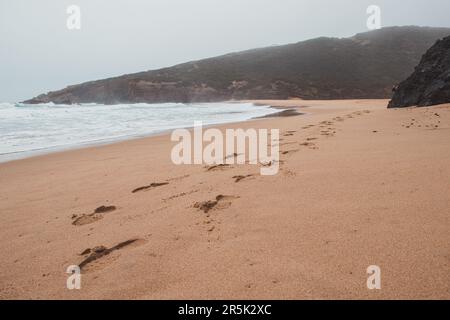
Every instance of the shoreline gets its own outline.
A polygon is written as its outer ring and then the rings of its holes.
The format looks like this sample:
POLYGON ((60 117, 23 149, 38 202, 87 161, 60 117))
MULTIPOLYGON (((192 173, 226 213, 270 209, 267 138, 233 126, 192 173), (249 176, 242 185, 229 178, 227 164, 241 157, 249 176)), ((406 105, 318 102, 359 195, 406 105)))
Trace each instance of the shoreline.
MULTIPOLYGON (((193 130, 192 125, 187 127, 177 127, 177 128, 161 130, 153 133, 138 135, 129 135, 118 138, 107 138, 94 140, 73 145, 64 145, 47 147, 24 151, 18 151, 0 154, 0 164, 32 158, 57 153, 108 145, 139 139, 143 139, 151 137, 169 135, 170 132, 177 129, 184 129, 193 130)), ((270 113, 260 117, 254 117, 239 121, 225 122, 205 125, 202 127, 206 128, 216 126, 222 126, 228 124, 232 124, 243 123, 260 119, 288 116, 303 115, 300 113, 295 113, 292 109, 294 108, 284 108, 287 109, 274 113, 270 113)), ((264 104, 253 104, 256 106, 262 106, 274 109, 284 109, 280 107, 275 107, 264 104)), ((221 103, 253 103, 250 101, 225 101, 221 103)))
POLYGON ((277 117, 216 125, 217 129, 252 128, 280 129, 280 172, 274 176, 260 176, 258 166, 245 164, 226 167, 206 167, 202 165, 174 165, 169 158, 173 144, 167 134, 48 154, 0 164, 0 249, 4 254, 0 275, 0 299, 377 299, 450 299, 450 283, 448 255, 450 248, 448 209, 450 198, 448 131, 450 127, 450 104, 425 108, 387 109, 387 100, 287 101, 254 101, 280 107, 304 106, 308 116, 277 117), (67 268, 71 265, 82 265, 82 290, 66 290, 67 268), (367 266, 381 266, 382 290, 367 290, 367 266), (103 246, 109 254, 96 256, 92 250, 103 246))

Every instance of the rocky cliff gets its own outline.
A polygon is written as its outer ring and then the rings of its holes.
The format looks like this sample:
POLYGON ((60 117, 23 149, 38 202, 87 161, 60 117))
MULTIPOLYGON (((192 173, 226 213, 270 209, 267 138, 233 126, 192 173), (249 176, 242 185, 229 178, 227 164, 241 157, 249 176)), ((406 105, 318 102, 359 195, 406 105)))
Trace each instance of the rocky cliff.
POLYGON ((446 103, 450 103, 450 36, 438 41, 435 45, 430 48, 422 58, 420 63, 415 69, 412 75, 399 85, 395 90, 394 96, 389 104, 389 108, 413 106, 428 106, 446 103))
POLYGON ((127 75, 70 86, 65 89, 41 95, 25 102, 30 103, 50 102, 67 104, 92 102, 109 104, 124 103, 205 102, 246 99, 286 99, 296 97, 307 99, 391 98, 392 87, 407 77, 419 62, 420 58, 436 40, 450 34, 450 29, 440 28, 406 27, 392 27, 356 35, 350 38, 320 38, 283 46, 276 46, 229 54, 223 56, 181 64, 173 67, 127 75))

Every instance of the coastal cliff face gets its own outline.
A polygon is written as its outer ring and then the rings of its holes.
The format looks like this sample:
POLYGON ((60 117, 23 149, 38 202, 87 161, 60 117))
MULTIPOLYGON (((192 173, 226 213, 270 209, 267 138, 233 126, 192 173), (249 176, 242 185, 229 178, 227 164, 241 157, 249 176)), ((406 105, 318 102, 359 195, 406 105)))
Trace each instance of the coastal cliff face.
POLYGON ((427 106, 448 103, 450 103, 450 36, 438 41, 438 42, 426 52, 421 61, 411 76, 399 85, 388 107, 392 108, 414 106, 427 106))
POLYGON ((390 98, 392 94, 392 87, 407 77, 419 62, 420 58, 437 39, 450 35, 450 29, 442 28, 400 27, 392 27, 360 34, 350 38, 320 38, 288 45, 256 49, 182 64, 173 67, 127 75, 70 86, 62 90, 47 93, 24 102, 27 103, 43 103, 52 102, 62 104, 87 103, 102 103, 106 104, 125 103, 208 102, 249 99, 286 99, 290 98, 317 99, 339 99, 390 98))

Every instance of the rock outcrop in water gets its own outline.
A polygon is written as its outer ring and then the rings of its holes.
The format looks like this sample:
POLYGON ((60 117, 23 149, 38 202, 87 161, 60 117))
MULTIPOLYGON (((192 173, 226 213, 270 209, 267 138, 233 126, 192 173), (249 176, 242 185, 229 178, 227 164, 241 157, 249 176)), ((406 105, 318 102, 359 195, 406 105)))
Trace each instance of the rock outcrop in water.
POLYGON ((183 64, 168 68, 144 72, 70 86, 65 89, 41 95, 25 103, 44 103, 51 102, 63 104, 84 103, 102 103, 106 104, 125 103, 204 102, 251 99, 286 99, 296 97, 306 99, 335 99, 388 98, 392 97, 392 87, 407 77, 414 69, 427 49, 438 39, 450 35, 450 28, 391 27, 356 35, 350 38, 320 38, 288 45, 256 49, 183 64))
POLYGON ((396 88, 393 98, 389 104, 389 108, 405 107, 412 106, 428 106, 446 103, 450 103, 450 36, 438 41, 438 42, 426 52, 420 63, 415 69, 413 74, 396 88))

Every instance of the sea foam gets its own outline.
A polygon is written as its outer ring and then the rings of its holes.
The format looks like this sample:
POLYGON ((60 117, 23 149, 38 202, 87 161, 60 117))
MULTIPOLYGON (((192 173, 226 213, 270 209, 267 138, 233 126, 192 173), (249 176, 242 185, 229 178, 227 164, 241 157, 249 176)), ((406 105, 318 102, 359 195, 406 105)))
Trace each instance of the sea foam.
POLYGON ((210 103, 188 104, 176 103, 154 104, 128 104, 106 105, 92 104, 70 105, 58 105, 53 103, 32 105, 19 103, 0 103, 0 162, 12 160, 49 152, 90 145, 100 144, 157 134, 176 128, 192 127, 195 121, 202 121, 204 125, 209 125, 242 121, 275 113, 279 111, 268 106, 257 106, 251 103, 210 103))

